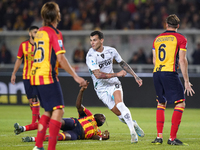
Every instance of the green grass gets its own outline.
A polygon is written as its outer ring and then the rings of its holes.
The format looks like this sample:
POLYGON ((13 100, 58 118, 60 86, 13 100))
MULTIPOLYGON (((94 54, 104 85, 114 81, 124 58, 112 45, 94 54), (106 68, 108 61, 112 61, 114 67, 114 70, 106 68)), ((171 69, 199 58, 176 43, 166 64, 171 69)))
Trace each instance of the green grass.
MULTIPOLYGON (((93 113, 103 113, 106 115, 107 119, 106 123, 101 127, 101 131, 108 129, 110 133, 110 139, 106 141, 83 140, 71 141, 58 141, 57 146, 57 150, 62 150, 66 149, 71 150, 125 150, 133 149, 140 150, 157 150, 155 149, 164 150, 193 150, 200 149, 200 118, 199 120, 200 109, 185 109, 183 116, 181 125, 180 125, 177 138, 184 142, 189 144, 189 146, 172 146, 167 144, 170 132, 171 120, 171 116, 174 109, 168 108, 165 111, 165 122, 163 138, 164 141, 162 145, 152 145, 151 141, 155 139, 156 135, 156 126, 155 119, 156 108, 130 108, 132 115, 133 119, 137 120, 137 121, 140 126, 145 132, 145 137, 141 138, 139 136, 139 142, 136 144, 130 144, 130 138, 129 131, 127 126, 119 121, 117 117, 109 110, 105 107, 87 107, 93 113)), ((13 131, 14 129, 13 125, 16 121, 21 125, 25 125, 31 123, 31 112, 29 106, 0 106, 0 150, 31 150, 34 146, 34 142, 27 143, 21 142, 21 138, 27 136, 36 136, 37 131, 31 131, 25 132, 19 135, 15 135, 13 131)), ((66 107, 64 117, 77 117, 76 107, 66 107)), ((48 142, 44 142, 44 148, 47 150, 47 146, 48 142)), ((44 111, 41 109, 41 113, 44 111)))

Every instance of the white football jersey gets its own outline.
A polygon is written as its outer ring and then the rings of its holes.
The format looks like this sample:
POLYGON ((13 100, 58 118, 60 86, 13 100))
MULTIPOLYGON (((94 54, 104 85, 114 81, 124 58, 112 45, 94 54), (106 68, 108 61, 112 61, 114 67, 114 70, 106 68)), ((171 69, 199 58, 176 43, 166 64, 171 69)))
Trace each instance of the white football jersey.
POLYGON ((103 48, 104 48, 102 52, 98 52, 92 48, 90 48, 87 54, 86 59, 86 63, 87 65, 92 78, 95 90, 102 90, 111 85, 117 84, 121 84, 118 78, 116 77, 115 77, 108 79, 97 79, 92 72, 94 70, 100 69, 101 72, 108 73, 114 73, 113 68, 113 59, 114 59, 119 63, 123 60, 119 54, 116 49, 108 46, 103 46, 103 48))

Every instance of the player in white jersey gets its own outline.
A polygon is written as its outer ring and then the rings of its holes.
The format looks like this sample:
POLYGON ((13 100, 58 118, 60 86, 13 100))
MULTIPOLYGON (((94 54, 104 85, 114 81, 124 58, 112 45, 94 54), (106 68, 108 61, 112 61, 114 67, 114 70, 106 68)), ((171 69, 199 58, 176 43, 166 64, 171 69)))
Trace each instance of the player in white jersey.
POLYGON ((103 38, 103 33, 99 31, 93 31, 90 35, 90 41, 92 48, 90 48, 87 54, 86 58, 86 62, 90 72, 93 81, 94 87, 99 98, 114 114, 116 114, 121 122, 126 123, 129 128, 131 136, 131 143, 136 143, 138 142, 138 138, 137 134, 142 137, 144 136, 144 131, 140 128, 135 120, 133 122, 131 114, 129 110, 125 105, 123 101, 123 93, 121 83, 117 77, 124 77, 127 73, 127 72, 131 74, 135 79, 139 86, 143 85, 142 84, 142 81, 135 73, 129 65, 123 60, 119 54, 116 49, 108 46, 103 46, 104 36, 103 38), (114 73, 113 68, 113 59, 115 59, 120 65, 123 69, 120 72, 114 73))

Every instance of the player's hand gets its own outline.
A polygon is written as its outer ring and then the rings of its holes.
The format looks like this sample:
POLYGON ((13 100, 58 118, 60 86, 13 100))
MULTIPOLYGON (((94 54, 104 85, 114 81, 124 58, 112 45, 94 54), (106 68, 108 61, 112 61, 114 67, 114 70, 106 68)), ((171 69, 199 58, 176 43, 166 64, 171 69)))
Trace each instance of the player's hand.
POLYGON ((124 70, 121 70, 121 71, 117 73, 117 77, 123 77, 128 73, 124 70))
POLYGON ((185 82, 185 88, 184 95, 187 91, 187 96, 191 95, 192 97, 194 93, 195 94, 194 90, 192 88, 193 85, 189 82, 185 82))
POLYGON ((102 132, 102 140, 106 140, 109 139, 109 134, 108 130, 106 130, 102 132))
POLYGON ((16 78, 15 74, 12 74, 11 78, 11 82, 14 86, 16 78))
POLYGON ((74 79, 78 84, 79 82, 79 86, 82 87, 87 85, 86 79, 85 81, 82 77, 76 76, 75 75, 74 79))
POLYGON ((82 86, 80 90, 81 91, 85 91, 87 88, 89 83, 86 79, 86 85, 82 86))
POLYGON ((139 87, 142 86, 143 82, 142 79, 137 76, 138 77, 135 77, 136 82, 138 83, 139 87))

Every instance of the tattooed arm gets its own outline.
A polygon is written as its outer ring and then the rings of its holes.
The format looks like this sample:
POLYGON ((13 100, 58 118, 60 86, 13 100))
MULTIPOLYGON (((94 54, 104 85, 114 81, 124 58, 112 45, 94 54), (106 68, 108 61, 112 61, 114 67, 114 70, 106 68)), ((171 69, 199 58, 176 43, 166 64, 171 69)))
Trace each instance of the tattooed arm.
POLYGON ((98 70, 94 70, 92 71, 96 78, 99 79, 107 79, 115 77, 124 77, 126 75, 126 71, 123 70, 117 73, 105 73, 100 71, 100 69, 96 69, 98 70))
POLYGON ((142 84, 142 79, 140 79, 130 66, 123 60, 119 63, 120 65, 124 70, 132 75, 135 79, 139 86, 143 85, 142 84))

